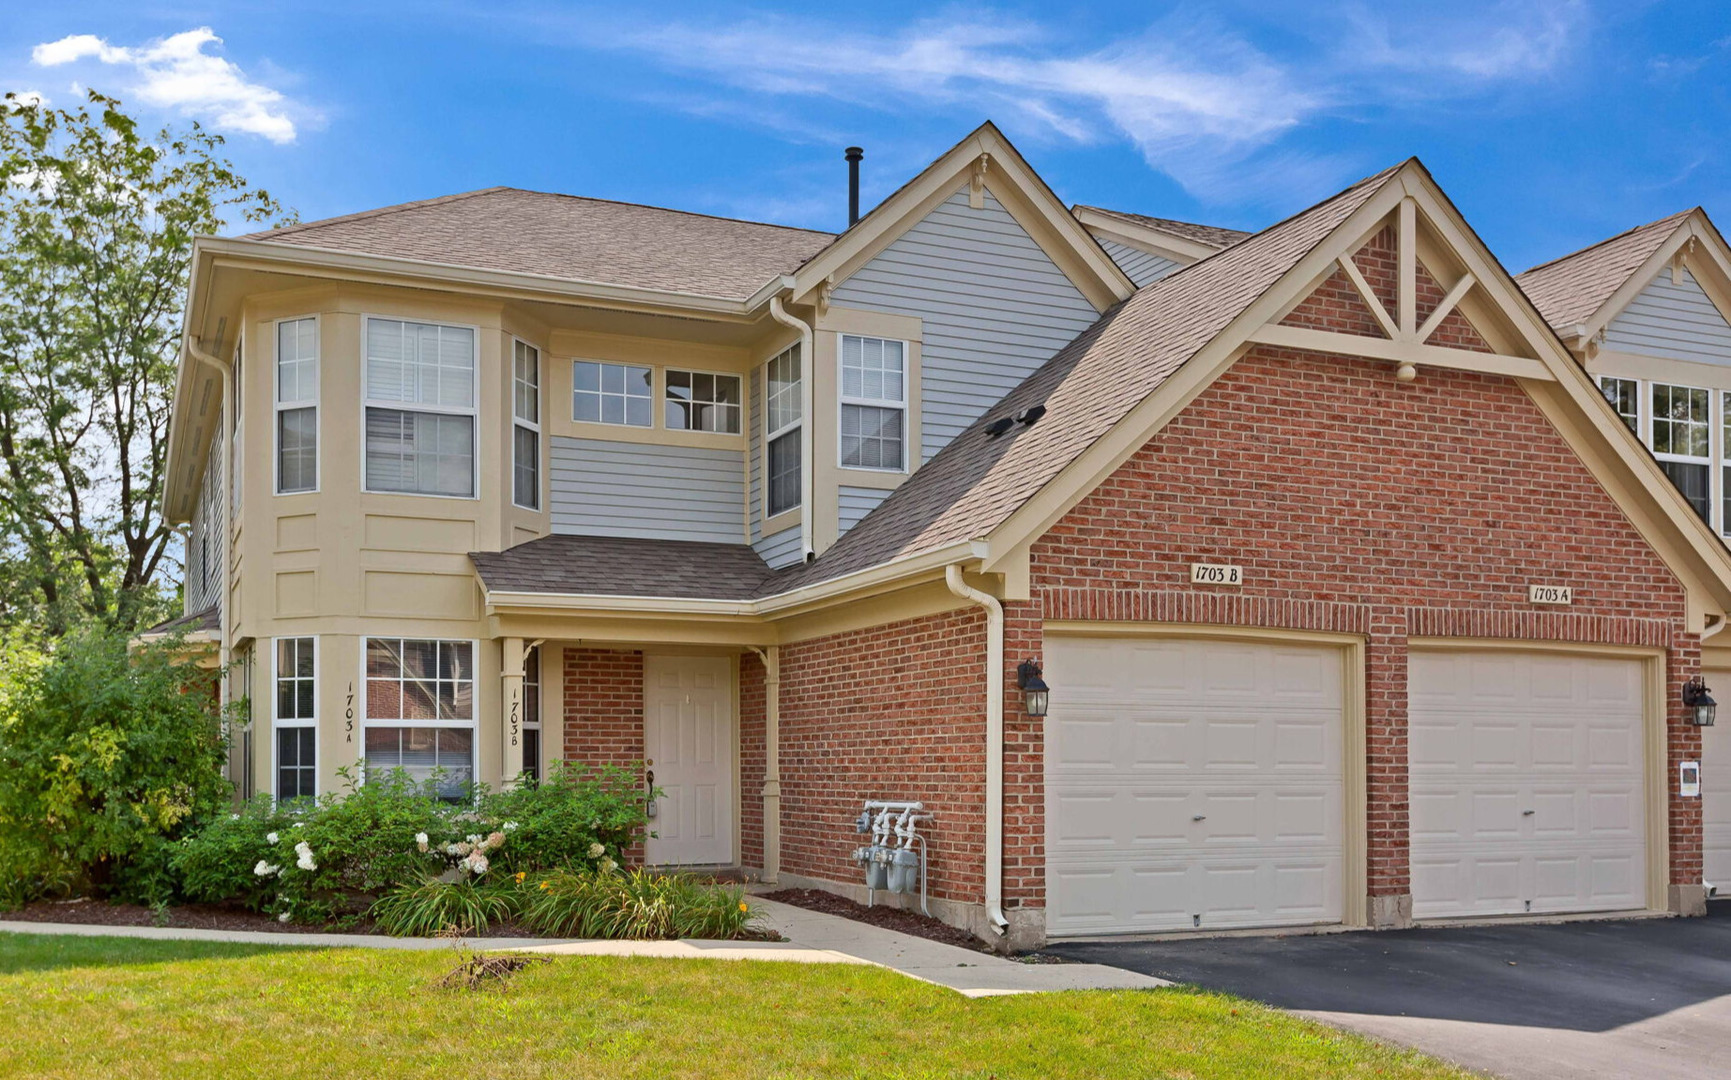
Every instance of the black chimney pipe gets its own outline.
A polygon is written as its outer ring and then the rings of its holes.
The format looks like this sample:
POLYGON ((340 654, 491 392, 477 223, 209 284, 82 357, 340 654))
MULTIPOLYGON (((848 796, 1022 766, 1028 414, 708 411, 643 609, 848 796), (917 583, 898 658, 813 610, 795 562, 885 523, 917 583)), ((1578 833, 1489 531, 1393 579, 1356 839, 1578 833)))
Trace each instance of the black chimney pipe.
POLYGON ((856 146, 846 148, 845 157, 849 165, 849 180, 848 221, 850 227, 859 221, 859 192, 860 162, 863 157, 863 148, 856 146))

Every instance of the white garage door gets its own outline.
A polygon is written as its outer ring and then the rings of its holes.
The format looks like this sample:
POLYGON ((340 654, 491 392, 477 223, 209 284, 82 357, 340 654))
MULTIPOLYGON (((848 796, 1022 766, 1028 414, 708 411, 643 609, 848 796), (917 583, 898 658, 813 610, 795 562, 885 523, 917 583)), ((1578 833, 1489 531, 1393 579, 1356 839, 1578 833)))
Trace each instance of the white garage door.
POLYGON ((1046 679, 1053 688, 1045 738, 1047 825, 1047 930, 1058 935, 1305 924, 1340 921, 1343 895, 1343 663, 1340 649, 1201 640, 1048 637, 1046 679))
POLYGON ((1409 672, 1412 895, 1415 918, 1540 912, 1623 910, 1647 907, 1643 731, 1644 664, 1637 661, 1536 652, 1413 652, 1409 672))
POLYGON ((1727 716, 1711 727, 1702 729, 1702 773, 1704 869, 1703 876, 1706 883, 1716 887, 1718 897, 1731 896, 1731 672, 1707 672, 1705 678, 1716 700, 1726 702, 1727 716))

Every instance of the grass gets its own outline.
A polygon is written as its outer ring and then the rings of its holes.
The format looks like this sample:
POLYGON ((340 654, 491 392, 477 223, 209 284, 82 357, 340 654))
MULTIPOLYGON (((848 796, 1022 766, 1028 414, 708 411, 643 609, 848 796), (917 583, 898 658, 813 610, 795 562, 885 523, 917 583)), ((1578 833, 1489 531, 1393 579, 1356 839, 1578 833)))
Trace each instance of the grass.
POLYGON ((229 1078, 238 1075, 346 1077, 874 1077, 1461 1078, 1467 1076, 1441 1063, 1229 997, 1186 990, 1086 992, 973 999, 875 967, 569 956, 521 971, 504 992, 441 991, 434 983, 456 963, 453 953, 294 948, 114 938, 0 934, 0 1001, 7 1002, 7 1053, 0 1057, 0 1076, 229 1078))

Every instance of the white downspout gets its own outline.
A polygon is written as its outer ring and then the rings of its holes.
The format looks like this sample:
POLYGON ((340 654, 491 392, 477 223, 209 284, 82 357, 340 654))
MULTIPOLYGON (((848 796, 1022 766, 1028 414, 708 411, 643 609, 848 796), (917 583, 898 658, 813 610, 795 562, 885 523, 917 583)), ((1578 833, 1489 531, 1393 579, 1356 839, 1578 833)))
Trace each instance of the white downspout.
MULTIPOLYGON (((801 348, 801 438, 801 526, 802 560, 809 561, 815 554, 813 535, 815 441, 813 437, 813 380, 815 365, 813 350, 814 333, 811 325, 785 311, 780 295, 770 297, 769 310, 772 318, 800 332, 801 348)), ((768 388, 765 384, 764 395, 767 402, 768 388)))
POLYGON ((1009 924, 1002 907, 1003 839, 1004 660, 1004 618, 1002 606, 996 597, 965 584, 960 563, 946 566, 946 582, 951 592, 984 607, 987 619, 986 684, 985 903, 989 922, 994 930, 1003 935, 1009 924))
POLYGON ((1712 626, 1705 628, 1698 638, 1698 643, 1704 643, 1725 629, 1728 621, 1728 615, 1720 615, 1717 620, 1712 626))

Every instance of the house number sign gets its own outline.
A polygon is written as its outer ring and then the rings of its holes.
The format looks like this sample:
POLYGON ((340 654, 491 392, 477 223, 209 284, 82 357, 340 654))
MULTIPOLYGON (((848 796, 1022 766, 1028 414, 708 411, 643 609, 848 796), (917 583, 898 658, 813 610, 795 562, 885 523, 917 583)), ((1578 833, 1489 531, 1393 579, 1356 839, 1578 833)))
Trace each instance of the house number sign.
POLYGON ((1532 604, 1572 605, 1572 587, 1557 585, 1539 585, 1535 584, 1529 586, 1529 599, 1532 604))
POLYGON ((344 716, 345 722, 345 742, 353 743, 354 719, 355 684, 351 681, 348 685, 346 696, 344 716))
POLYGON ((1191 564, 1191 583, 1196 584, 1233 586, 1242 584, 1243 576, 1242 567, 1236 565, 1214 564, 1199 564, 1191 564))

